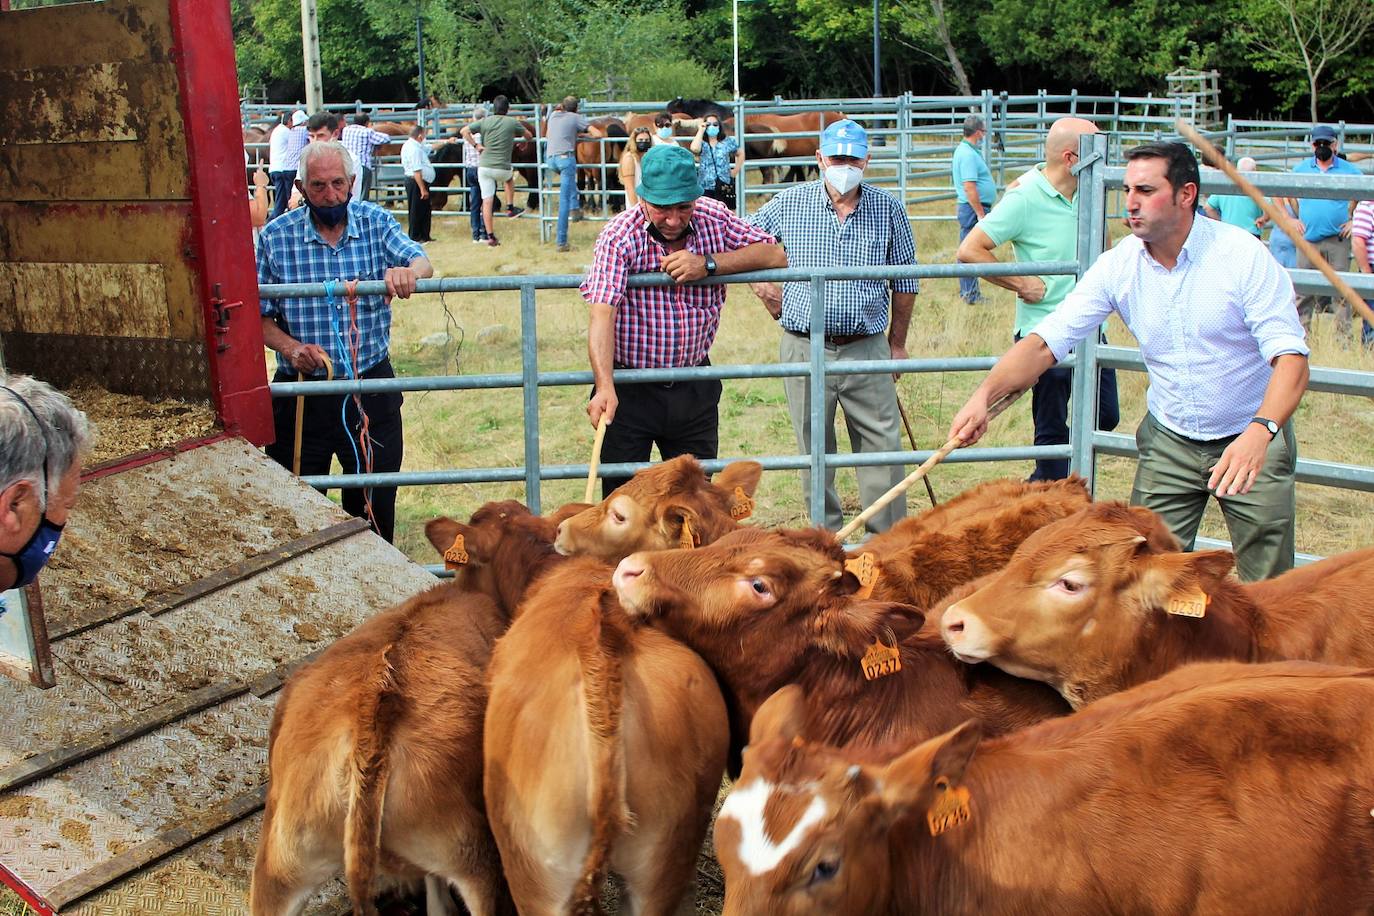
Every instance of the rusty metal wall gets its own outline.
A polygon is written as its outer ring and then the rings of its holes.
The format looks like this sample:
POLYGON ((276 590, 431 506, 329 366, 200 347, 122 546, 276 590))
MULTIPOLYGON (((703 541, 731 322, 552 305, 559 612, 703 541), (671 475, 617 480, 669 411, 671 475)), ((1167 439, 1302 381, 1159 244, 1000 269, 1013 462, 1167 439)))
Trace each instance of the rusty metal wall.
POLYGON ((6 365, 64 386, 83 376, 114 390, 153 396, 209 397, 204 310, 200 298, 185 123, 181 115, 172 17, 166 0, 110 0, 103 2, 4 12, 0 37, 0 329, 6 365))

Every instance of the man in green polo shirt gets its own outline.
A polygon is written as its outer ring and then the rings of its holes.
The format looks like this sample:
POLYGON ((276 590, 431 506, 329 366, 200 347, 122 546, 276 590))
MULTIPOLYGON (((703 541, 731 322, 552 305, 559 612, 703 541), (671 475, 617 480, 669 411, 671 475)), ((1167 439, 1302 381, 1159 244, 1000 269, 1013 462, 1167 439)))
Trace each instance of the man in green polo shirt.
MULTIPOLYGON (((1070 171, 1078 159, 1079 137, 1099 132, 1093 122, 1068 116, 1052 123, 1045 140, 1046 161, 1021 176, 960 244, 956 258, 963 263, 996 263, 994 248, 1010 241, 1017 261, 1077 260, 1077 177, 1070 171)), ((1077 283, 1073 275, 988 277, 984 279, 1017 293, 1014 340, 1020 340, 1059 305, 1077 283)), ((1036 446, 1069 443, 1067 419, 1072 376, 1069 368, 1054 367, 1042 375, 1031 391, 1036 446)), ((1102 370, 1099 382, 1098 425, 1103 430, 1114 429, 1119 420, 1115 370, 1102 370)), ((1039 459, 1030 480, 1054 480, 1068 476, 1068 459, 1039 459)))

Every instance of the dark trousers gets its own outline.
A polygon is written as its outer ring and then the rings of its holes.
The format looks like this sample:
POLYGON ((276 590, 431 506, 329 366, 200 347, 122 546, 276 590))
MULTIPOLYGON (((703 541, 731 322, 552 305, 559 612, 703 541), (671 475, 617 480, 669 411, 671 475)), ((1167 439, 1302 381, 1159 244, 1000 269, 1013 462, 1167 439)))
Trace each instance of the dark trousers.
POLYGON ((292 191, 296 174, 295 170, 272 171, 269 175, 274 191, 274 198, 269 220, 286 211, 292 191))
MULTIPOLYGON (((718 379, 669 383, 616 384, 618 404, 613 422, 607 428, 601 458, 604 463, 649 461, 655 443, 663 461, 687 453, 703 460, 718 456, 718 406, 723 386, 718 379)), ((624 477, 603 477, 602 486, 603 498, 629 479, 624 477)))
POLYGON ((362 178, 360 188, 360 200, 367 200, 375 179, 375 172, 373 168, 369 167, 362 167, 362 178))
MULTIPOLYGON (((1046 371, 1032 388, 1032 412, 1034 424, 1034 445, 1066 445, 1070 440, 1068 421, 1068 408, 1072 386, 1072 368, 1055 366, 1046 371)), ((1107 431, 1115 429, 1120 420, 1116 373, 1114 369, 1100 369, 1099 374, 1098 411, 1098 428, 1107 431)), ((1035 469, 1028 479, 1032 481, 1064 479, 1069 475, 1069 459, 1040 459, 1035 462, 1035 469)), ((1022 335, 1015 335, 1013 340, 1019 340, 1022 335)))
POLYGON ((482 200, 477 173, 477 167, 467 167, 464 172, 468 193, 468 203, 470 214, 470 224, 473 240, 482 240, 487 238, 482 212, 482 200))
POLYGON ((428 197, 421 199, 419 185, 412 177, 407 177, 405 181, 408 215, 407 231, 410 238, 415 241, 424 242, 431 241, 431 205, 428 197))
MULTIPOLYGON (((360 419, 352 395, 305 396, 301 446, 301 476, 329 474, 332 457, 337 457, 345 474, 359 473, 355 453, 361 458, 361 447, 358 442, 360 419)), ((364 394, 362 404, 368 418, 368 430, 373 443, 373 472, 399 472, 403 458, 402 393, 364 394)), ((394 534, 396 487, 348 488, 342 490, 342 504, 345 511, 356 517, 366 517, 366 500, 370 496, 376 533, 391 543, 394 534)), ((293 397, 273 398, 275 441, 266 448, 267 455, 288 469, 292 468, 297 398, 293 397)), ((361 374, 363 378, 390 378, 395 376, 388 358, 361 374)), ((274 382, 296 381, 295 376, 277 372, 274 382)))

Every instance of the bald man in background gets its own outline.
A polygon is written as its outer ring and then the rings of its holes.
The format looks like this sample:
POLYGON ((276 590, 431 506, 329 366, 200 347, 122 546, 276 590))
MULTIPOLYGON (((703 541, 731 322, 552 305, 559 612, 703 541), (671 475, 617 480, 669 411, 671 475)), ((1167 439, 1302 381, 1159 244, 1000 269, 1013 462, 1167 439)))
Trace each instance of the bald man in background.
MULTIPOLYGON (((1077 176, 1070 171, 1078 159, 1079 137, 1099 132, 1094 122, 1067 116, 1052 123, 1045 141, 1046 159, 1016 180, 989 213, 972 229, 958 248, 957 257, 961 263, 997 263, 994 248, 1010 241, 1016 261, 1077 260, 1077 176)), ((983 279, 1017 293, 1014 340, 1021 340, 1073 290, 1076 280, 1073 275, 987 277, 983 279)), ((1069 443, 1068 408, 1072 379, 1071 369, 1055 367, 1042 374, 1031 391, 1036 446, 1069 443)), ((1099 381, 1098 426, 1106 431, 1116 428, 1119 418, 1115 370, 1101 370, 1099 381)), ((1029 480, 1055 480, 1068 476, 1068 459, 1039 459, 1029 480)))

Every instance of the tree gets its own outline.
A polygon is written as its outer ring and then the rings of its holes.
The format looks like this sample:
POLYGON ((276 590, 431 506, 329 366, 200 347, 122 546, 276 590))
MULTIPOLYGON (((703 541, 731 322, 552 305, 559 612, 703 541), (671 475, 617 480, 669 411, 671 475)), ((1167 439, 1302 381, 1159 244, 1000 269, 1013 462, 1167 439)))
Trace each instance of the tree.
MULTIPOLYGON (((1327 74, 1347 70, 1334 66, 1355 49, 1374 26, 1374 3, 1369 0, 1253 0, 1246 34, 1254 52, 1250 58, 1258 69, 1276 73, 1300 73, 1304 75, 1309 104, 1309 118, 1315 122, 1319 117, 1319 98, 1324 91, 1328 92, 1350 77, 1349 72, 1327 79, 1327 74)), ((1367 84, 1361 79, 1355 88, 1362 88, 1367 84)))
POLYGON ((968 96, 974 93, 959 53, 954 44, 945 11, 944 0, 895 0, 893 7, 898 12, 896 40, 905 47, 928 58, 943 70, 945 76, 958 94, 968 96), (929 45, 936 42, 944 54, 944 62, 930 52, 929 45))

